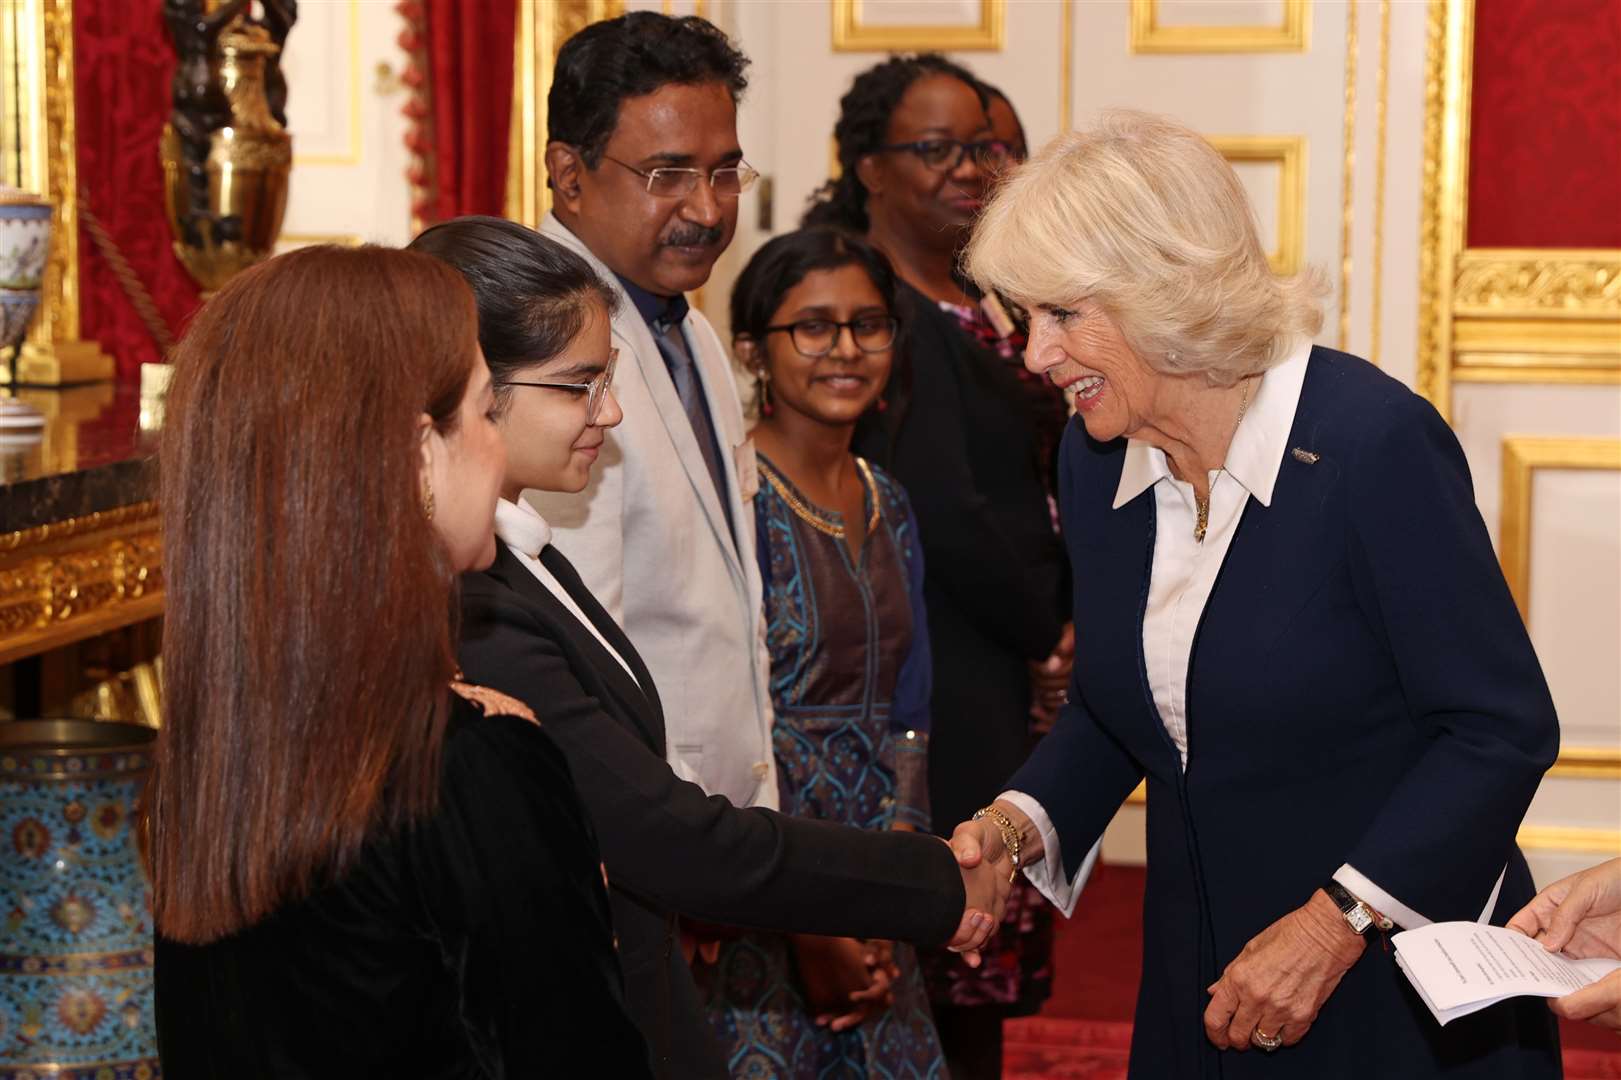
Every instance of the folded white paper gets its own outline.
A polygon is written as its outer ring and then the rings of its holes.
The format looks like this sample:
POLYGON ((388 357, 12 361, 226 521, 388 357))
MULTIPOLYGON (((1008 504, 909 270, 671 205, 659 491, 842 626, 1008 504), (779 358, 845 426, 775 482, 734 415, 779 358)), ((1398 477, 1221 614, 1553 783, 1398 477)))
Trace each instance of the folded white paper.
POLYGON ((1524 996, 1560 997, 1595 982, 1621 967, 1621 960, 1595 958, 1580 960, 1547 951, 1541 944, 1514 930, 1470 922, 1450 922, 1432 924, 1393 935, 1397 963, 1441 1025, 1511 997, 1524 996))

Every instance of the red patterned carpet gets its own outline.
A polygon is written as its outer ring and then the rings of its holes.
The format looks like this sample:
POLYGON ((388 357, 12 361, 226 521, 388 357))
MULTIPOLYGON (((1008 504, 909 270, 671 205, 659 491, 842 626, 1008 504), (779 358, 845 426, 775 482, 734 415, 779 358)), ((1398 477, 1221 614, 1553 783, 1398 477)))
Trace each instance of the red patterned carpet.
MULTIPOLYGON (((1005 1031, 1004 1080, 1125 1080, 1132 1014, 1140 971, 1140 909, 1144 877, 1141 868, 1099 865, 1070 922, 1060 920, 1057 932, 1055 993, 1039 1016, 1008 1022, 1005 1031)), ((1566 1080, 1621 1080, 1621 1038, 1588 1024, 1561 1024, 1566 1080)))

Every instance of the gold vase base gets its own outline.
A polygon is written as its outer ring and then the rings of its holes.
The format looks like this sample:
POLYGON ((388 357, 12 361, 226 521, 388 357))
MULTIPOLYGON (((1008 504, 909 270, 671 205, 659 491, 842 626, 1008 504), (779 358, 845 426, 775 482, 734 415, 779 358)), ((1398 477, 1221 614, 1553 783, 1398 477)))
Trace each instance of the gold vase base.
POLYGON ((175 255, 201 288, 200 298, 204 303, 237 273, 271 256, 274 251, 270 248, 258 249, 233 241, 196 248, 187 247, 177 241, 172 244, 175 255))

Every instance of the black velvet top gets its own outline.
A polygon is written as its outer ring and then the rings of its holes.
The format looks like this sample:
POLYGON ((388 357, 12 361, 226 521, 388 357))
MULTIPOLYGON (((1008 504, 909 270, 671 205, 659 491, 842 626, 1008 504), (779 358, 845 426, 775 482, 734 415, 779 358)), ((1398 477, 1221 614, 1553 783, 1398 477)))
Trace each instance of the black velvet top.
POLYGON ((648 1076, 647 1046, 627 1013, 596 841, 561 752, 541 729, 518 716, 487 716, 453 694, 439 806, 430 819, 369 842, 343 878, 247 930, 201 947, 158 940, 156 946, 156 1016, 163 1071, 168 1078, 421 1077, 648 1076))

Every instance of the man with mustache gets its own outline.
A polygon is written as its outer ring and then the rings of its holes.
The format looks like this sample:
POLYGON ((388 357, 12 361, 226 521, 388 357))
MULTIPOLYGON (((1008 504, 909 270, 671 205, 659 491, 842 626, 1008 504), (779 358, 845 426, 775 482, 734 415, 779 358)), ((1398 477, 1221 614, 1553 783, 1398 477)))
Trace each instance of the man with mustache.
POLYGON ((563 44, 549 96, 546 160, 554 207, 540 231, 585 256, 625 294, 612 325, 621 356, 614 387, 626 417, 607 437, 593 481, 581 496, 528 491, 531 502, 552 525, 554 541, 627 634, 650 668, 669 721, 668 756, 676 772, 740 806, 777 804, 760 582, 754 547, 754 459, 726 351, 703 314, 690 308, 684 294, 703 285, 735 231, 740 195, 758 175, 744 163, 736 128, 736 104, 746 85, 746 59, 720 31, 704 20, 638 12, 589 26, 563 44))

